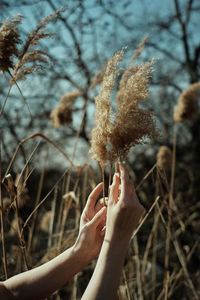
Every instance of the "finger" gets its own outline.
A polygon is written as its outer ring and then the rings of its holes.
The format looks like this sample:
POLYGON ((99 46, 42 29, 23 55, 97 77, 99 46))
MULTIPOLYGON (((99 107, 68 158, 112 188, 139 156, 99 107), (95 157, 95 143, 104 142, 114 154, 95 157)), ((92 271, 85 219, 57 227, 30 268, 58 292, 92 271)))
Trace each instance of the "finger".
POLYGON ((106 207, 103 207, 93 218, 93 219, 87 224, 95 227, 96 229, 100 223, 105 220, 106 212, 107 211, 106 207))
POLYGON ((108 198, 106 196, 104 200, 104 198, 99 199, 96 203, 95 208, 95 213, 97 213, 102 207, 107 206, 108 202, 108 198))
POLYGON ((93 210, 94 210, 94 209, 96 202, 97 199, 99 195, 103 188, 103 183, 99 183, 90 194, 88 198, 87 204, 86 205, 86 209, 93 210))
POLYGON ((100 232, 101 237, 105 236, 106 228, 106 226, 104 226, 100 232))
POLYGON ((129 176, 124 164, 122 163, 119 164, 120 169, 120 173, 121 185, 121 189, 120 200, 122 200, 122 201, 126 199, 126 197, 125 197, 128 192, 129 186, 129 176))
POLYGON ((118 202, 119 186, 120 182, 119 175, 118 173, 115 173, 113 178, 113 182, 110 188, 109 201, 108 203, 112 204, 118 202))

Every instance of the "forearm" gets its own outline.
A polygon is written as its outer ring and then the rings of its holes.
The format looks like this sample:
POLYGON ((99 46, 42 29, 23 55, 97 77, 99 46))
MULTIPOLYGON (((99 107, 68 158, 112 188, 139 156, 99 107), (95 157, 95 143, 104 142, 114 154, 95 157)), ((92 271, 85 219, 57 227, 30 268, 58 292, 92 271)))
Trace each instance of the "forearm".
POLYGON ((64 252, 47 263, 41 266, 23 273, 15 276, 11 278, 4 282, 4 286, 8 292, 8 295, 12 295, 14 299, 21 299, 19 300, 28 299, 44 299, 47 297, 63 285, 77 273, 83 268, 87 265, 88 261, 84 258, 80 251, 73 247, 68 249, 64 252))
POLYGON ((107 299, 112 300, 116 299, 117 291, 118 285, 119 287, 120 278, 122 270, 125 257, 128 246, 128 240, 121 242, 119 240, 113 241, 109 241, 105 238, 95 269, 93 275, 83 296, 81 300, 96 300, 107 299))

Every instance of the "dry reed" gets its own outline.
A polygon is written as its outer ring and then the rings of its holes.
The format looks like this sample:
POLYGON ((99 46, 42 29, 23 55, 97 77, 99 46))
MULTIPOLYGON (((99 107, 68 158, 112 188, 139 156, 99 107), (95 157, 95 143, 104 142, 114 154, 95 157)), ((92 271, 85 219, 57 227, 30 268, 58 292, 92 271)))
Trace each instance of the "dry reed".
POLYGON ((90 152, 94 153, 93 154, 93 158, 99 161, 103 169, 105 167, 107 159, 109 159, 107 148, 108 140, 111 133, 112 124, 111 122, 112 110, 111 106, 110 101, 111 92, 114 86, 115 82, 115 78, 118 72, 117 66, 123 58, 124 50, 123 48, 122 51, 118 52, 108 61, 101 88, 99 95, 95 98, 96 108, 95 116, 96 126, 92 129, 91 136, 91 147, 90 152))
POLYGON ((28 75, 43 69, 43 64, 49 63, 47 59, 51 57, 44 51, 38 49, 34 49, 39 43, 41 39, 52 37, 53 33, 48 32, 46 29, 47 24, 50 22, 55 22, 59 16, 60 12, 64 12, 64 8, 56 11, 52 14, 42 19, 39 23, 35 30, 29 33, 27 39, 24 44, 21 50, 18 54, 18 60, 15 67, 10 83, 13 84, 20 80, 24 80, 26 77, 28 75))
POLYGON ((60 127, 65 124, 71 123, 72 121, 72 107, 75 100, 82 94, 79 90, 75 90, 62 96, 59 102, 59 105, 52 111, 50 116, 52 123, 54 127, 60 127))
POLYGON ((157 154, 157 165, 161 168, 165 169, 169 169, 171 167, 172 159, 172 152, 170 148, 166 146, 161 146, 159 149, 158 153, 157 154))
POLYGON ((191 120, 191 121, 196 119, 198 112, 198 104, 197 99, 198 101, 198 96, 200 89, 200 82, 196 82, 198 83, 191 84, 187 89, 182 92, 178 100, 178 101, 177 105, 174 108, 174 121, 180 123, 184 121, 185 120, 191 120))
MULTIPOLYGON (((148 91, 149 81, 152 74, 152 66, 155 61, 148 62, 135 66, 128 67, 124 72, 121 78, 119 88, 117 95, 117 105, 116 103, 117 112, 114 116, 110 102, 111 92, 114 86, 115 80, 118 73, 117 66, 122 59, 124 50, 113 56, 108 62, 99 96, 95 97, 96 109, 95 118, 96 124, 91 133, 91 147, 90 151, 93 153, 93 158, 99 161, 101 166, 105 167, 107 159, 112 163, 118 159, 123 160, 132 146, 146 142, 146 138, 154 138, 157 136, 155 126, 155 122, 152 113, 148 111, 138 107, 139 103, 148 97, 149 93, 148 91)), ((142 43, 139 47, 138 53, 135 54, 135 57, 141 53, 142 43)))
POLYGON ((18 45, 22 42, 20 38, 19 31, 17 27, 21 22, 23 16, 19 15, 14 16, 11 20, 3 21, 3 23, 0 28, 0 69, 3 74, 14 68, 14 64, 13 59, 18 57, 19 56, 18 45))
POLYGON ((27 188, 26 185, 25 180, 24 182, 22 178, 19 173, 16 177, 15 181, 15 185, 17 190, 18 206, 20 208, 24 206, 30 199, 29 193, 27 188))

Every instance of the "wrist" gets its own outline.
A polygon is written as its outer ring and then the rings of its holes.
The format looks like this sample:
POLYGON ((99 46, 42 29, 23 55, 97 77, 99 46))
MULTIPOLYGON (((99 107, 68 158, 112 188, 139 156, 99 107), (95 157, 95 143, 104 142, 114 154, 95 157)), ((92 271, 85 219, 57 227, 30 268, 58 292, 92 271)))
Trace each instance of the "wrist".
POLYGON ((128 247, 131 236, 130 234, 125 234, 119 231, 119 232, 112 233, 112 234, 108 232, 106 232, 104 240, 105 241, 109 242, 111 245, 112 247, 112 245, 116 247, 120 247, 121 244, 121 247, 128 247))
POLYGON ((107 250, 106 251, 108 254, 108 256, 111 252, 111 255, 122 256, 122 257, 125 256, 129 245, 129 238, 125 238, 121 239, 116 236, 111 238, 109 236, 105 236, 103 244, 103 248, 107 250))
POLYGON ((88 265, 92 260, 93 259, 90 254, 85 244, 86 243, 81 243, 78 238, 78 240, 75 243, 72 248, 73 248, 73 252, 75 256, 76 256, 78 260, 83 266, 84 267, 88 265))

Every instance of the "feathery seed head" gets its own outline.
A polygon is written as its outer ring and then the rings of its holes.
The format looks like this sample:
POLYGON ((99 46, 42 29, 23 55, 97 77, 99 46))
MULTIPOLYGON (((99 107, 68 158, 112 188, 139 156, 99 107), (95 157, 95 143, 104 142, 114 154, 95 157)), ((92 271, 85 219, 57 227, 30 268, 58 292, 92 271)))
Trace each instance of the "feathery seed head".
POLYGON ((157 165, 161 168, 165 169, 169 169, 171 167, 172 159, 172 153, 170 148, 166 146, 161 146, 159 149, 159 150, 157 154, 157 165))
POLYGON ((38 25, 35 30, 29 33, 27 38, 21 50, 17 51, 17 55, 18 60, 14 69, 10 83, 11 85, 17 82, 17 81, 25 79, 27 75, 38 71, 43 69, 43 65, 48 63, 48 62, 51 57, 44 51, 33 48, 38 45, 41 39, 48 38, 55 34, 48 32, 46 27, 49 22, 55 22, 60 15, 65 9, 61 9, 56 11, 52 14, 44 18, 38 25))
POLYGON ((110 95, 115 83, 115 78, 118 72, 117 67, 123 57, 124 53, 124 48, 119 52, 118 52, 112 57, 108 60, 100 91, 99 95, 95 98, 96 110, 95 115, 96 127, 94 127, 91 133, 91 145, 90 152, 93 153, 93 158, 99 161, 102 168, 104 167, 108 158, 108 153, 107 148, 108 142, 108 138, 112 129, 111 116, 112 118, 112 108, 110 104, 110 95))
MULTIPOLYGON (((96 108, 95 116, 96 126, 91 133, 91 146, 90 150, 93 154, 93 158, 99 161, 101 166, 104 167, 108 159, 112 163, 118 159, 124 159, 131 147, 145 142, 145 138, 155 138, 157 135, 155 127, 155 123, 152 113, 138 107, 138 104, 148 96, 148 90, 149 82, 152 72, 153 61, 127 68, 121 78, 117 95, 117 105, 116 103, 117 112, 114 117, 110 103, 110 95, 114 85, 116 76, 118 73, 117 66, 122 59, 124 50, 122 52, 114 55, 108 62, 102 83, 100 94, 95 98, 96 108)), ((143 48, 142 44, 139 47, 143 48)))
POLYGON ((11 68, 11 69, 14 67, 13 60, 14 57, 18 57, 19 53, 18 48, 18 46, 21 42, 19 35, 19 32, 17 27, 21 22, 22 17, 21 15, 17 15, 14 17, 9 21, 4 21, 1 27, 0 28, 0 70, 1 70, 3 74, 11 68))
POLYGON ((186 90, 185 90, 181 93, 180 97, 179 97, 177 105, 174 108, 174 121, 180 123, 184 121, 185 120, 193 120, 197 117, 198 109, 198 103, 197 103, 199 91, 200 91, 200 82, 190 85, 186 90))
POLYGON ((62 96, 59 102, 59 105, 52 111, 50 116, 51 120, 52 123, 54 127, 60 127, 65 124, 68 124, 72 122, 72 110, 73 102, 82 94, 81 91, 77 90, 75 90, 62 96))

